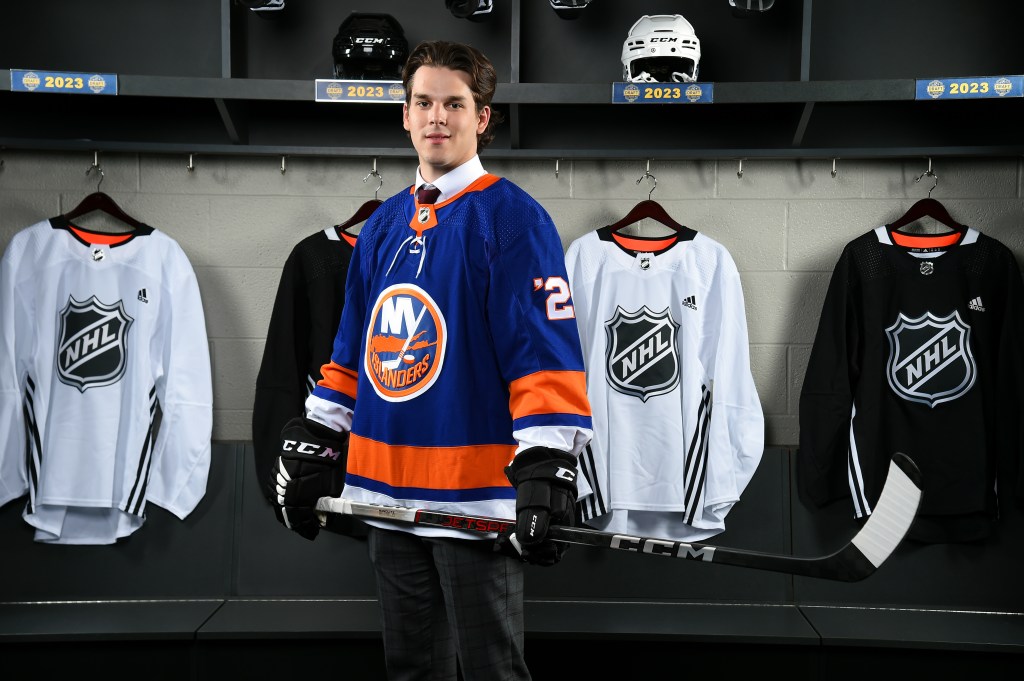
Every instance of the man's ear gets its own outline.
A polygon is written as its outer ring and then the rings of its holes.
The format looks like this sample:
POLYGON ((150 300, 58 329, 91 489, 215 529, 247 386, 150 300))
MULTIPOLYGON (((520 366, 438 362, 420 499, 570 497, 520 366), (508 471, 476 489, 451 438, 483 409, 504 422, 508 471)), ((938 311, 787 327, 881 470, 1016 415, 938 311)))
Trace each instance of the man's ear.
POLYGON ((491 115, 491 109, 489 105, 480 110, 478 117, 478 121, 477 134, 482 134, 489 122, 491 115))
POLYGON ((403 115, 402 113, 403 121, 403 127, 406 131, 410 131, 409 114, 409 108, 407 103, 403 103, 403 115))

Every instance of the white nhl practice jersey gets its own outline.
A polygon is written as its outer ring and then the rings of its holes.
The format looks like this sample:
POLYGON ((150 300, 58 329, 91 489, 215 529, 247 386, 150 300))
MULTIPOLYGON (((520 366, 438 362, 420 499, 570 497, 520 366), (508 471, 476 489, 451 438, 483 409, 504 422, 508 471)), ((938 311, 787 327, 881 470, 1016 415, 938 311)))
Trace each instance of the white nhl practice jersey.
POLYGON ((89 232, 58 217, 28 227, 13 236, 0 263, 0 505, 28 494, 22 518, 35 528, 35 541, 63 544, 110 544, 142 527, 147 503, 154 503, 184 519, 205 495, 211 453, 212 387, 206 327, 195 273, 180 246, 164 233, 147 226, 118 235, 89 232))
POLYGON ((666 238, 626 237, 606 227, 580 237, 567 248, 566 263, 585 359, 588 395, 593 412, 594 438, 580 457, 581 472, 592 490, 588 493, 581 484, 580 517, 590 526, 606 531, 697 542, 725 530, 725 519, 754 474, 764 450, 764 418, 750 369, 747 328, 740 278, 731 256, 721 244, 686 227, 666 238))

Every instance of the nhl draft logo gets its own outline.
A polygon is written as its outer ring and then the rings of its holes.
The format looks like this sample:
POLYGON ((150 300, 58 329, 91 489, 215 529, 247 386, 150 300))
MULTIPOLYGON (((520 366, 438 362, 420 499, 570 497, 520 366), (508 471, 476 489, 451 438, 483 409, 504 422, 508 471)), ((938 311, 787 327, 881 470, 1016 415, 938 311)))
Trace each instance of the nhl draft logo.
POLYGON ((956 310, 942 318, 928 312, 912 320, 900 312, 896 322, 886 330, 890 346, 887 375, 890 386, 896 394, 907 400, 926 404, 932 408, 941 403, 957 399, 972 387, 977 375, 977 367, 970 349, 970 327, 962 321, 956 310))
POLYGON ((382 399, 392 402, 406 401, 421 394, 430 388, 439 376, 444 360, 447 337, 445 320, 435 301, 422 289, 412 284, 397 284, 387 288, 380 293, 369 317, 364 360, 364 368, 376 392, 382 399))
POLYGON ((668 309, 656 314, 645 306, 632 314, 618 307, 612 318, 606 324, 606 366, 608 381, 613 389, 624 394, 638 397, 645 402, 648 398, 670 392, 677 386, 679 379, 679 367, 676 353, 678 325, 672 318, 668 309))
POLYGON ((60 381, 75 388, 84 393, 87 388, 110 385, 120 380, 126 369, 128 331, 134 320, 125 313, 123 301, 118 300, 116 304, 106 305, 93 296, 88 301, 80 302, 71 297, 61 312, 57 340, 56 369, 60 381))

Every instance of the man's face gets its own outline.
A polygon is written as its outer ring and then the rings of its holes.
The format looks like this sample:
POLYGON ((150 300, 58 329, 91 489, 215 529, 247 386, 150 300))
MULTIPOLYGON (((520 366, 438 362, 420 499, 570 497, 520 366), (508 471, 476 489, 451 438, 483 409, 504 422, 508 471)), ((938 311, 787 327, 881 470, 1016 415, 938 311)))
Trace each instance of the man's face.
POLYGON ((411 83, 411 96, 408 104, 403 105, 403 127, 410 133, 413 145, 419 155, 420 172, 424 179, 431 182, 470 159, 477 153, 477 137, 486 127, 490 117, 490 106, 477 111, 470 87, 470 78, 468 73, 439 67, 423 66, 416 70, 411 83))

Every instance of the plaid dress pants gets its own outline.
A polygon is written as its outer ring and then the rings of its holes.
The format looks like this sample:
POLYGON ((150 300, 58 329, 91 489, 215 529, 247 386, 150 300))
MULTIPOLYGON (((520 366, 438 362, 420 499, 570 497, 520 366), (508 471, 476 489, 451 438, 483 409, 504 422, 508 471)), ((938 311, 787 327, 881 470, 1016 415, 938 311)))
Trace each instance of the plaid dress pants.
POLYGON ((421 537, 408 532, 369 527, 368 553, 375 569, 378 595, 383 621, 383 639, 389 681, 455 681, 460 666, 463 681, 521 681, 531 679, 524 659, 523 610, 523 565, 516 560, 491 551, 492 541, 421 537))

